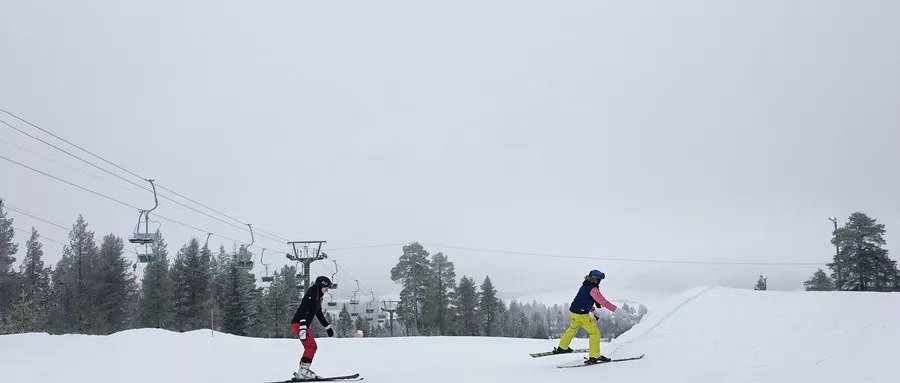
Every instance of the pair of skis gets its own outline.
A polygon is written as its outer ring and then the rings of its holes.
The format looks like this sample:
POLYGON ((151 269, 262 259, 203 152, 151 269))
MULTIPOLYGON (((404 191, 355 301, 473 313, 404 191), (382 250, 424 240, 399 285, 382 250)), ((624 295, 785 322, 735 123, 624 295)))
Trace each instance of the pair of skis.
POLYGON ((340 376, 325 377, 317 379, 293 379, 281 381, 273 382, 267 382, 270 383, 287 383, 310 382, 321 382, 344 381, 358 381, 363 380, 358 373, 350 375, 340 376))
MULTIPOLYGON (((584 367, 609 363, 636 360, 643 358, 644 354, 639 355, 641 356, 623 358, 613 359, 607 362, 587 363, 586 361, 582 363, 574 364, 567 364, 555 366, 558 368, 569 368, 584 367)), ((554 355, 566 355, 564 354, 555 354, 551 352, 541 352, 529 354, 534 358, 543 357, 554 355)), ((589 352, 589 349, 573 349, 572 353, 584 353, 589 352)))

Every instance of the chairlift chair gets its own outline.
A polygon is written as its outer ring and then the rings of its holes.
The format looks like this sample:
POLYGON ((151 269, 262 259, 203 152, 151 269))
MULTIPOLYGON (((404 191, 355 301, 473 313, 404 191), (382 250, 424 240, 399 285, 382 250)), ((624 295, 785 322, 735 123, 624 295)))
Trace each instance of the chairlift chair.
POLYGON ((263 247, 260 258, 260 263, 264 265, 265 269, 265 275, 260 278, 264 282, 271 282, 275 281, 273 276, 269 276, 268 270, 269 264, 263 262, 264 256, 266 249, 264 248, 263 247))
POLYGON ((139 217, 134 231, 129 238, 129 242, 138 245, 147 245, 155 242, 158 238, 155 232, 153 233, 149 232, 149 213, 156 209, 158 206, 158 200, 155 187, 154 180, 150 179, 146 179, 151 185, 154 196, 154 200, 155 204, 154 207, 148 210, 139 209, 139 217), (143 233, 140 226, 140 225, 142 218, 145 224, 143 233))
POLYGON ((253 268, 254 264, 252 257, 253 257, 249 250, 250 246, 252 246, 255 241, 251 224, 247 224, 250 230, 251 238, 251 243, 245 246, 245 248, 250 255, 249 259, 235 259, 235 267, 239 269, 249 270, 253 268))
POLYGON ((359 288, 359 283, 356 279, 357 289, 353 294, 352 299, 351 297, 350 304, 353 305, 358 305, 359 303, 359 299, 358 301, 357 295, 360 289, 359 288))

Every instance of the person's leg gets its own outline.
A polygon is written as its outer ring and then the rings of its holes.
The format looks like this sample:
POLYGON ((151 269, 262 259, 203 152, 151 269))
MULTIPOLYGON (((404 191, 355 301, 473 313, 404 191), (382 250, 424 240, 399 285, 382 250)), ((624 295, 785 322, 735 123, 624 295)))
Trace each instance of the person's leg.
POLYGON ((589 358, 599 358, 601 354, 600 353, 600 332, 599 328, 596 323, 590 315, 586 315, 581 319, 582 327, 584 327, 589 336, 589 358))
POLYGON ((302 341, 304 347, 304 351, 303 355, 301 359, 302 362, 311 363, 314 357, 317 350, 317 343, 311 331, 307 329, 307 335, 306 339, 302 341))
POLYGON ((307 329, 306 339, 302 341, 304 348, 303 354, 299 364, 299 369, 297 375, 298 378, 309 379, 313 379, 318 378, 318 375, 313 372, 310 367, 317 350, 317 344, 311 331, 307 329))
POLYGON ((569 349, 569 345, 574 338, 581 324, 579 319, 579 315, 571 312, 569 312, 569 318, 570 322, 569 326, 566 331, 562 335, 559 344, 558 348, 565 350, 569 349))

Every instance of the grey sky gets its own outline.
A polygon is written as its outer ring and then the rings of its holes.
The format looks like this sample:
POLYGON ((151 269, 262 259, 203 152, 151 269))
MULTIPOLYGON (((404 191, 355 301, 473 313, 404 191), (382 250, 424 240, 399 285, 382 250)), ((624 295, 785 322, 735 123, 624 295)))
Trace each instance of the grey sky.
MULTIPOLYGON (((600 257, 763 262, 828 262, 831 255, 829 214, 843 218, 860 209, 888 226, 888 247, 897 260, 900 223, 898 171, 900 139, 900 3, 893 1, 661 1, 651 2, 461 1, 397 2, 219 1, 122 3, 110 1, 0 1, 0 106, 182 193, 271 232, 294 239, 325 239, 334 247, 417 241, 486 248, 600 257)), ((797 289, 816 267, 706 266, 567 260, 447 250, 459 274, 492 278, 501 291, 512 293, 571 288, 592 267, 608 272, 607 290, 644 288, 673 291, 707 283, 750 288, 760 272, 769 276, 770 288, 797 289)), ((10 204, 68 226, 80 212, 97 233, 129 234, 137 217, 136 212, 3 162, 0 166, 0 195, 10 204)), ((82 165, 0 124, 0 150, 2 154, 143 207, 153 203, 148 196, 123 189, 106 174, 93 178, 7 145, 17 144, 81 169, 82 165)), ((401 249, 394 247, 330 253, 368 289, 387 294, 397 289, 388 274, 401 249)), ((234 238, 247 238, 237 230, 163 202, 158 212, 234 238)), ((171 255, 195 232, 164 222, 171 255)), ((65 232, 14 214, 19 227, 37 226, 46 237, 65 240, 65 232)), ((59 246, 46 244, 51 261, 58 259, 59 246)), ((257 244, 278 249, 277 242, 258 240, 257 244)), ((214 238, 210 242, 230 248, 233 243, 214 238)))

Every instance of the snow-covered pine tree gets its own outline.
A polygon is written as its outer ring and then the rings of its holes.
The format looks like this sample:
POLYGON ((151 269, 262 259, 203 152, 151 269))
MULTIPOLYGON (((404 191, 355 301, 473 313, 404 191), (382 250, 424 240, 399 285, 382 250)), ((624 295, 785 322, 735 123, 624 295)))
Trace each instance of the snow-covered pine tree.
POLYGON ((456 276, 454 264, 448 260, 447 256, 439 252, 432 256, 431 265, 431 297, 427 301, 428 322, 431 324, 432 332, 438 335, 450 335, 451 314, 453 309, 452 304, 452 299, 456 292, 456 276))
POLYGON ((754 290, 761 291, 763 291, 767 290, 767 282, 765 277, 761 276, 759 276, 758 280, 754 288, 754 290))
POLYGON ((18 288, 20 286, 17 273, 13 270, 12 266, 16 259, 14 256, 18 250, 18 244, 14 243, 13 240, 15 235, 12 218, 8 218, 3 206, 2 200, 0 200, 0 324, 3 320, 2 313, 6 313, 16 301, 20 299, 18 288))
POLYGON ((648 310, 646 306, 642 304, 640 304, 638 310, 636 320, 639 322, 648 312, 648 310))
POLYGON ((534 311, 531 316, 531 320, 529 326, 528 337, 536 339, 549 339, 548 326, 545 319, 545 316, 541 315, 540 311, 534 311))
POLYGON ((169 328, 171 324, 172 314, 173 289, 170 275, 167 245, 161 233, 157 229, 156 236, 157 240, 150 244, 150 250, 153 260, 146 264, 141 282, 140 317, 141 327, 162 328, 169 328))
POLYGON ((50 278, 51 268, 44 266, 42 245, 39 241, 39 235, 36 229, 32 228, 30 237, 26 243, 26 252, 21 264, 19 273, 22 287, 21 299, 11 309, 13 313, 18 313, 18 318, 14 324, 17 332, 25 332, 46 331, 48 323, 48 309, 50 305, 50 278))
POLYGON ((113 234, 109 234, 103 238, 99 252, 99 262, 95 271, 94 282, 98 290, 97 304, 102 320, 98 325, 101 333, 112 333, 126 329, 131 315, 128 299, 132 297, 136 289, 135 278, 130 269, 131 263, 123 257, 124 243, 122 239, 113 234))
POLYGON ((353 331, 353 321, 348 308, 347 304, 343 304, 342 308, 338 315, 338 320, 336 326, 336 336, 343 338, 350 337, 353 331))
POLYGON ((52 292, 54 303, 54 312, 52 316, 55 331, 66 333, 96 334, 102 332, 101 325, 103 320, 100 308, 96 305, 99 299, 99 288, 96 284, 96 276, 99 265, 98 249, 94 239, 94 233, 88 230, 83 217, 79 215, 69 234, 69 244, 64 247, 62 257, 52 275, 52 292))
POLYGON ((360 330, 362 331, 364 336, 369 336, 370 332, 370 330, 364 317, 364 315, 359 315, 354 322, 354 326, 355 330, 360 330))
POLYGON ((302 285, 300 279, 296 276, 299 270, 294 266, 284 266, 281 270, 280 276, 281 280, 279 285, 277 306, 276 307, 276 315, 280 319, 276 325, 281 326, 282 330, 282 337, 292 337, 290 330, 290 322, 293 316, 300 304, 300 299, 302 292, 302 285))
POLYGON ((173 285, 173 329, 180 331, 188 331, 207 327, 209 323, 209 313, 208 308, 210 292, 209 286, 210 282, 209 273, 209 249, 201 250, 199 242, 196 238, 192 238, 188 243, 181 247, 177 254, 171 270, 171 277, 173 285))
POLYGON ((524 338, 528 336, 528 329, 529 325, 527 316, 522 305, 515 300, 512 300, 509 305, 508 309, 501 317, 505 320, 501 321, 502 325, 493 334, 486 332, 490 329, 485 324, 486 335, 503 335, 516 338, 524 338))
POLYGON ((209 285, 211 291, 209 305, 216 330, 221 330, 221 319, 223 315, 223 308, 222 303, 224 299, 228 277, 228 273, 232 260, 232 258, 225 249, 223 245, 220 245, 218 250, 215 255, 211 256, 210 262, 209 277, 210 282, 209 285))
POLYGON ((480 327, 477 310, 478 304, 478 296, 475 281, 467 276, 463 276, 460 280, 457 290, 455 306, 457 307, 454 323, 457 327, 456 333, 465 336, 475 336, 480 334, 480 327))
POLYGON ((481 290, 479 294, 478 313, 479 311, 480 321, 483 331, 483 335, 488 336, 497 336, 498 330, 497 326, 500 315, 505 310, 504 303, 496 297, 497 292, 488 275, 486 276, 481 286, 481 290))
POLYGON ((422 313, 428 297, 430 288, 428 284, 431 273, 431 263, 429 259, 429 254, 418 242, 403 246, 403 253, 399 258, 399 262, 391 269, 391 277, 392 281, 401 283, 400 301, 397 308, 397 313, 406 326, 408 332, 412 331, 414 335, 426 333, 426 323, 422 319, 422 313))
POLYGON ((848 291, 894 291, 900 283, 900 271, 898 271, 896 261, 889 258, 887 249, 884 248, 886 242, 883 237, 885 230, 884 224, 878 224, 875 220, 860 212, 852 213, 844 226, 835 231, 832 243, 838 246, 839 251, 834 257, 833 262, 828 265, 833 271, 833 277, 837 290, 848 291))
MULTIPOLYGON (((253 309, 257 296, 254 276, 247 270, 237 268, 233 261, 228 269, 224 289, 224 294, 220 303, 222 310, 222 330, 227 333, 238 335, 248 335, 253 325, 253 309)), ((246 247, 242 245, 236 251, 234 259, 248 259, 252 256, 246 247)))
POLYGON ((820 267, 811 277, 810 279, 804 282, 804 287, 806 291, 831 291, 835 290, 834 282, 820 267))

